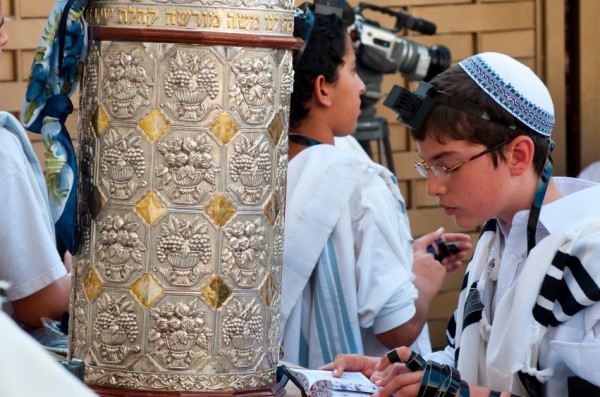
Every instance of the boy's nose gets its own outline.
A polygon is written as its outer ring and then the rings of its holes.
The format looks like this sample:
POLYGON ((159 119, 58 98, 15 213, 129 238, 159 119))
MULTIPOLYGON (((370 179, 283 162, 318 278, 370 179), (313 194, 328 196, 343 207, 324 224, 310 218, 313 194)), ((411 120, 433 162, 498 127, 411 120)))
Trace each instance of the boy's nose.
POLYGON ((447 191, 447 187, 445 183, 441 179, 436 177, 430 173, 427 177, 427 191, 428 195, 433 196, 439 196, 445 194, 447 191))
POLYGON ((360 95, 364 94, 366 90, 366 86, 364 82, 360 78, 360 82, 359 91, 360 95))

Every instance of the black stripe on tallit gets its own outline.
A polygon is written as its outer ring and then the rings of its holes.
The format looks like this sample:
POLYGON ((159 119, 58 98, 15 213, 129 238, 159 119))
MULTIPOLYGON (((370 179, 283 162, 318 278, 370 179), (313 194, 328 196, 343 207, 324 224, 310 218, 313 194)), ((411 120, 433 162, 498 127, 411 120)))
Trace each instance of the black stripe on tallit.
POLYGON ((493 218, 489 220, 485 222, 485 223, 482 227, 479 237, 481 237, 484 233, 489 231, 496 232, 497 226, 497 220, 494 218, 493 218))
POLYGON ((528 397, 542 397, 542 385, 540 381, 534 376, 521 371, 517 372, 517 374, 519 379, 521 383, 525 389, 528 397))
MULTIPOLYGON (((589 274, 579 259, 575 256, 559 251, 555 255, 551 265, 561 272, 562 277, 557 279, 547 274, 544 278, 540 291, 540 295, 555 305, 560 305, 562 312, 569 317, 573 316, 586 307, 586 306, 577 301, 564 278, 564 272, 570 271, 573 275, 574 280, 585 294, 592 302, 596 302, 600 300, 600 289, 597 284, 589 274)), ((541 306, 536 303, 533 309, 533 315, 536 321, 545 326, 556 326, 565 320, 559 320, 552 311, 541 306)))
POLYGON ((449 319, 446 330, 446 334, 447 344, 450 346, 454 348, 455 347, 456 327, 456 322, 455 317, 453 314, 449 319))
MULTIPOLYGON (((542 283, 539 295, 551 302, 555 302, 563 281, 562 279, 557 279, 547 274, 546 274, 542 283)), ((553 314, 552 311, 541 306, 536 302, 532 311, 535 320, 544 326, 555 326, 559 324, 559 322, 553 314)), ((569 255, 559 251, 555 255, 552 261, 551 266, 557 269, 562 273, 567 263, 568 257, 569 255)))
POLYGON ((467 285, 468 287, 468 282, 469 272, 467 271, 463 279, 463 281, 461 287, 461 292, 466 289, 467 285))
POLYGON ((459 347, 455 349, 455 363, 454 367, 456 368, 458 367, 458 363, 460 352, 460 347, 459 347))
POLYGON ((469 289, 469 291, 465 303, 462 328, 463 330, 470 325, 479 322, 482 316, 482 312, 484 307, 481 301, 479 296, 479 292, 477 288, 477 281, 474 281, 469 289))
MULTIPOLYGON (((570 271, 579 287, 583 291, 587 298, 593 302, 600 300, 600 289, 586 270, 578 258, 574 256, 569 255, 566 266, 570 271)), ((587 306, 578 302, 569 287, 567 283, 563 278, 558 295, 558 301, 560 304, 564 313, 570 317, 574 315, 585 308, 587 306)))

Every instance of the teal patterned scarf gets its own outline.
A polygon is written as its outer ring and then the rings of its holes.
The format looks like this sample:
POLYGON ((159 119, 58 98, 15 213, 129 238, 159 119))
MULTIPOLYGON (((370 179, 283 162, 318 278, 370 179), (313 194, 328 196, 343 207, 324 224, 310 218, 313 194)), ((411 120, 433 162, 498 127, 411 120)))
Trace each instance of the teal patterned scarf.
POLYGON ((82 73, 87 47, 87 32, 83 14, 88 0, 57 0, 47 21, 32 64, 30 77, 22 110, 22 123, 29 130, 42 135, 45 149, 46 171, 46 179, 51 213, 55 226, 60 251, 67 249, 72 253, 76 252, 78 244, 78 236, 76 232, 76 206, 77 166, 74 148, 65 125, 66 117, 74 111, 70 96, 75 92, 82 73))

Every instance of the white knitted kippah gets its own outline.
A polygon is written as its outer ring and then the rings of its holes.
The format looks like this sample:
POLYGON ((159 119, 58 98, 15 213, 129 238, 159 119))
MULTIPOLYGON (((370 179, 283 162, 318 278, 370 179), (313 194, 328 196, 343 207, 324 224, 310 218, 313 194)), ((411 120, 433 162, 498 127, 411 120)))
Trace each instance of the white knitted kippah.
POLYGON ((489 95, 501 106, 533 130, 545 136, 551 136, 555 121, 553 103, 548 89, 531 69, 518 61, 504 54, 489 52, 485 52, 470 57, 458 63, 468 75, 489 95))

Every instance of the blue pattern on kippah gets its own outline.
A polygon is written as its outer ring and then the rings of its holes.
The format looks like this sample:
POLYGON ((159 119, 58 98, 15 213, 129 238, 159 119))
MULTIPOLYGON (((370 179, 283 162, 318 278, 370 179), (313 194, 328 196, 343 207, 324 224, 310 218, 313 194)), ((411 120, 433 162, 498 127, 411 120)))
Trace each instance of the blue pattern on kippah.
POLYGON ((524 123, 535 131, 546 136, 550 136, 554 125, 554 115, 532 103, 519 92, 510 84, 506 84, 498 74, 479 56, 473 56, 460 63, 464 70, 490 95, 508 111, 524 123))

